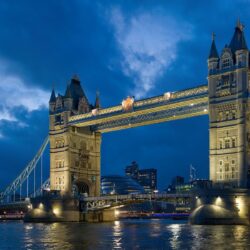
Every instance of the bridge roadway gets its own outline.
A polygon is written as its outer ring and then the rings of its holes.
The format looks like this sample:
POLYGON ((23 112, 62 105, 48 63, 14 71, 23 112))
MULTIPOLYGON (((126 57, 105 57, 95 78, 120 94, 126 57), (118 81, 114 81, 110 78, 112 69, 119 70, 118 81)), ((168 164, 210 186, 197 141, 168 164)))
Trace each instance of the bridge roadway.
POLYGON ((117 195, 104 196, 94 197, 80 197, 80 203, 83 203, 83 207, 82 209, 86 211, 93 210, 103 209, 105 208, 119 206, 133 203, 137 203, 145 201, 165 201, 172 204, 181 206, 182 205, 189 205, 192 198, 192 194, 190 193, 180 193, 174 194, 160 193, 156 193, 154 194, 139 194, 117 195))
MULTIPOLYGON (((190 193, 181 193, 173 194, 159 193, 154 194, 138 194, 118 195, 114 195, 94 197, 87 197, 81 196, 79 199, 83 210, 88 211, 95 210, 99 210, 111 207, 117 207, 128 204, 134 203, 138 203, 146 201, 165 201, 172 204, 177 205, 187 205, 190 203, 192 196, 190 193)), ((29 197, 23 201, 19 201, 6 203, 0 203, 0 215, 3 215, 5 212, 10 213, 21 211, 25 214, 31 206, 31 203, 29 197)), ((60 196, 55 196, 56 199, 60 198, 60 196)))
POLYGON ((17 219, 22 219, 24 214, 31 208, 31 204, 30 199, 25 199, 24 201, 20 201, 5 203, 0 203, 0 220, 17 219))
POLYGON ((185 118, 208 114, 208 85, 202 85, 198 87, 176 92, 167 92, 162 95, 150 98, 134 101, 132 109, 129 111, 124 111, 123 106, 119 105, 107 108, 101 109, 84 114, 71 116, 69 119, 69 125, 80 127, 85 127, 90 126, 93 131, 106 132, 140 126, 185 118))

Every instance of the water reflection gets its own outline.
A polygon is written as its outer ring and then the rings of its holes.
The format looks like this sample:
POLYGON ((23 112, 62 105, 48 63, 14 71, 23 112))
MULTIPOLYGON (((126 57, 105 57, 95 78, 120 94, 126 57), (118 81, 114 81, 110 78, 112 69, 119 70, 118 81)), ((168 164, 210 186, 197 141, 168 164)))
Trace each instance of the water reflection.
POLYGON ((233 249, 250 249, 250 227, 244 226, 193 226, 189 225, 184 222, 178 224, 174 221, 168 220, 125 220, 123 221, 117 221, 110 223, 61 223, 45 224, 41 223, 35 224, 27 224, 16 222, 0 223, 0 249, 47 249, 73 250, 82 249, 89 249, 93 250, 98 249, 228 249, 229 245, 233 249))
POLYGON ((120 221, 116 221, 114 222, 113 231, 113 249, 122 249, 122 244, 121 239, 122 241, 122 235, 120 221))
POLYGON ((172 234, 172 237, 170 239, 170 244, 172 249, 179 249, 180 245, 180 240, 179 240, 181 229, 181 225, 179 224, 172 224, 174 225, 170 225, 168 228, 172 234))
POLYGON ((151 221, 151 227, 150 236, 153 237, 158 237, 162 234, 162 230, 160 220, 156 219, 155 219, 151 221))

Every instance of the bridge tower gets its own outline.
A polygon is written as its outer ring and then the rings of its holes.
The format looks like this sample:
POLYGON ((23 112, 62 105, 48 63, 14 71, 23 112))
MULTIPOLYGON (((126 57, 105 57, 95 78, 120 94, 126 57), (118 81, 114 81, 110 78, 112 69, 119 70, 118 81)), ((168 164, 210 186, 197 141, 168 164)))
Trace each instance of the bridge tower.
POLYGON ((249 52, 244 35, 243 25, 238 21, 230 44, 225 46, 220 55, 218 54, 213 34, 211 47, 208 60, 208 78, 209 100, 209 116, 210 120, 209 124, 210 164, 210 179, 217 185, 225 187, 239 187, 244 188, 249 186, 250 154, 250 99, 249 92, 250 88, 249 75, 249 52))
POLYGON ((81 86, 80 81, 77 76, 74 76, 67 87, 64 95, 59 95, 57 97, 53 88, 49 104, 50 155, 50 174, 51 190, 59 190, 62 194, 83 193, 87 193, 91 196, 97 196, 100 192, 100 158, 101 134, 97 132, 92 132, 90 127, 82 128, 68 125, 69 116, 90 112, 92 109, 99 108, 99 97, 97 97, 96 104, 98 107, 92 106, 89 102, 81 86))

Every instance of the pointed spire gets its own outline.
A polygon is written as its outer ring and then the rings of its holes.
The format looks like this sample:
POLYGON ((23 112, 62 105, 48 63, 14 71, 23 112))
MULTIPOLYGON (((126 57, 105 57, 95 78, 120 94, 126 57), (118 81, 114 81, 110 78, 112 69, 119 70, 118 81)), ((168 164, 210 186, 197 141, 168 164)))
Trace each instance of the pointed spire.
POLYGON ((244 34, 244 26, 240 21, 238 18, 234 34, 229 46, 234 54, 235 52, 235 51, 243 49, 248 49, 247 46, 244 34))
POLYGON ((100 108, 100 102, 99 91, 97 91, 96 94, 95 107, 96 108, 100 108))
POLYGON ((219 57, 215 43, 215 34, 213 31, 212 36, 212 42, 209 55, 209 59, 214 58, 219 58, 219 57))
POLYGON ((78 75, 76 74, 75 73, 72 77, 72 80, 76 82, 80 82, 80 79, 78 75))
POLYGON ((236 25, 236 27, 240 29, 242 32, 244 29, 244 25, 240 22, 240 18, 238 18, 236 25))
POLYGON ((56 97, 54 89, 54 87, 53 87, 51 95, 49 102, 52 103, 52 102, 56 102, 56 97))
POLYGON ((70 90, 70 86, 68 83, 67 87, 64 98, 72 98, 71 91, 70 90))

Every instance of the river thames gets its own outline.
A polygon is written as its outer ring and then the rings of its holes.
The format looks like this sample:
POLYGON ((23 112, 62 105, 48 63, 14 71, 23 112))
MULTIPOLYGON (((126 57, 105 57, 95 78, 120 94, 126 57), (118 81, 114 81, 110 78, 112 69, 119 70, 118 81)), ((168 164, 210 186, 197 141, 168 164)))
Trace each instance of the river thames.
POLYGON ((55 223, 49 224, 39 223, 35 224, 25 223, 19 221, 5 222, 0 222, 0 249, 33 249, 56 249, 60 250, 77 249, 171 249, 250 249, 250 227, 246 226, 191 226, 184 222, 168 220, 123 220, 110 223, 55 223))

